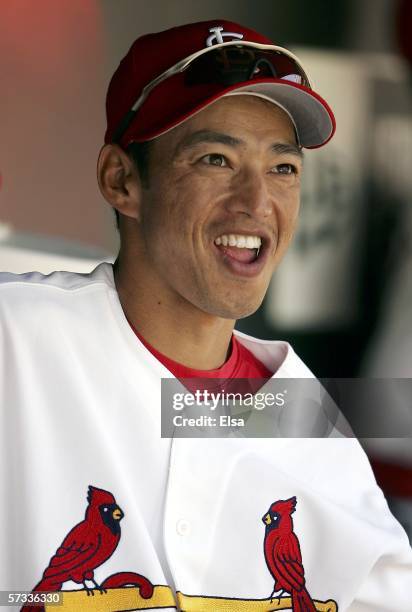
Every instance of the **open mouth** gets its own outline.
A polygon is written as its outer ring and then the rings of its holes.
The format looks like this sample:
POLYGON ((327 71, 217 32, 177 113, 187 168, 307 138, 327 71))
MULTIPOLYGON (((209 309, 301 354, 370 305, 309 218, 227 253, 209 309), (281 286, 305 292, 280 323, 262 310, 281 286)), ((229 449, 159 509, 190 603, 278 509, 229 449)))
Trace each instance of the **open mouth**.
POLYGON ((230 234, 226 235, 227 234, 217 237, 215 241, 216 246, 219 246, 225 253, 227 255, 238 261, 245 263, 251 263, 257 259, 262 242, 261 238, 258 236, 248 235, 250 236, 230 234))
POLYGON ((266 258, 265 254, 267 250, 265 247, 265 242, 261 236, 252 234, 248 235, 244 234, 223 234, 214 239, 214 245, 222 258, 224 263, 229 267, 231 271, 244 276, 255 276, 260 272, 264 265, 266 258))

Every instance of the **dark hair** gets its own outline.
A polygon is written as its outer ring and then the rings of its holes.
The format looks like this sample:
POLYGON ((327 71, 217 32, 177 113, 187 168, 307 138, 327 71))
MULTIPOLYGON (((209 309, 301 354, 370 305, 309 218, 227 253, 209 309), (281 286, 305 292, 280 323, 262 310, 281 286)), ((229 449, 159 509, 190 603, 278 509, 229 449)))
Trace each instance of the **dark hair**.
MULTIPOLYGON (((133 142, 127 147, 126 152, 132 160, 139 174, 143 186, 148 186, 149 180, 149 156, 151 144, 151 141, 146 141, 142 142, 133 142)), ((116 219, 116 224, 118 230, 119 226, 120 213, 116 210, 114 210, 116 219)))

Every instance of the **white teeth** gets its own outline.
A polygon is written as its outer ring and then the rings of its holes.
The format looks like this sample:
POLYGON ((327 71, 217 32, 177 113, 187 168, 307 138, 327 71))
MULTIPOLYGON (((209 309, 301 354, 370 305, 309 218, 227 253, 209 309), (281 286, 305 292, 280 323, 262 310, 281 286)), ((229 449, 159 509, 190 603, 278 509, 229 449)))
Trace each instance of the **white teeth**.
POLYGON ((218 246, 220 245, 241 248, 256 249, 260 249, 262 241, 260 237, 251 235, 247 236, 243 235, 238 235, 230 234, 228 235, 223 235, 216 238, 214 242, 218 246))

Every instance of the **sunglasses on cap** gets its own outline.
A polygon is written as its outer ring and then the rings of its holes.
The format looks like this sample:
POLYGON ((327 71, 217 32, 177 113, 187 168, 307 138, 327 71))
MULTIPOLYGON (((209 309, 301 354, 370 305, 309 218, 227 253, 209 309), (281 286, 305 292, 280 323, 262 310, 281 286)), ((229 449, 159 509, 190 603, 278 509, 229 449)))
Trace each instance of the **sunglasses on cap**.
POLYGON ((161 74, 144 87, 141 94, 115 130, 112 141, 118 143, 138 111, 150 94, 159 84, 172 77, 181 73, 185 87, 192 87, 208 85, 219 85, 227 87, 259 79, 274 79, 286 81, 312 89, 309 78, 295 56, 287 50, 281 47, 245 41, 241 44, 231 42, 219 44, 212 48, 205 48, 185 58, 161 74))

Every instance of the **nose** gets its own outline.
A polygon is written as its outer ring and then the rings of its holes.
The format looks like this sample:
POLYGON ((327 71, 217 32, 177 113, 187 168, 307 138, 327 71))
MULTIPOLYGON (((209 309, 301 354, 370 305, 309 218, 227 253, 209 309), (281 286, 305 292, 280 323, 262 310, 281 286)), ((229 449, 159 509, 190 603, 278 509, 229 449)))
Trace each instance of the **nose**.
POLYGON ((254 218, 266 219, 273 213, 273 204, 268 190, 267 179, 264 173, 258 169, 253 168, 249 168, 243 170, 233 177, 231 198, 227 202, 227 207, 231 212, 242 213, 254 218))

